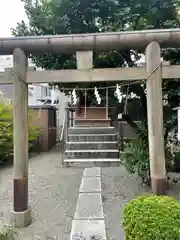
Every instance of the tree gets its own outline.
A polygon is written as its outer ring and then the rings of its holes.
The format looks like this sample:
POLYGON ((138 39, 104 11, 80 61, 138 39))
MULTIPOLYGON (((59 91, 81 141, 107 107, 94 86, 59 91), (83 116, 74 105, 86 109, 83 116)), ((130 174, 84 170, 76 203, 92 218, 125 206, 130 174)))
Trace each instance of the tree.
MULTIPOLYGON (((29 25, 26 25, 23 21, 16 26, 12 31, 15 36, 58 34, 85 33, 113 31, 118 31, 139 30, 153 28, 172 28, 180 26, 178 11, 178 0, 128 0, 73 0, 22 0, 24 3, 26 13, 29 19, 29 25)), ((129 50, 127 51, 113 51, 106 53, 94 54, 94 66, 99 68, 112 67, 118 67, 127 65, 131 67, 136 66, 136 60, 139 59, 139 52, 134 50, 129 50)), ((76 68, 76 60, 74 55, 60 54, 43 54, 43 53, 38 56, 30 56, 36 65, 45 69, 69 69, 76 68)), ((129 86, 129 92, 135 93, 140 99, 140 104, 142 108, 145 122, 147 118, 147 112, 145 88, 145 84, 135 84, 129 86)), ((164 91, 167 95, 169 100, 174 103, 177 99, 177 94, 172 97, 172 90, 177 87, 178 81, 177 84, 164 83, 164 91)), ((171 60, 179 58, 176 50, 166 51, 168 50, 162 52, 164 57, 171 60)), ((131 119, 129 115, 123 115, 125 120, 138 131, 138 127, 131 119)), ((123 106, 118 105, 111 92, 112 100, 117 104, 116 114, 123 106)), ((92 83, 86 83, 83 87, 92 87, 92 83)), ((71 84, 63 84, 64 87, 75 87, 71 84)), ((100 85, 106 86, 107 83, 101 83, 100 85)), ((122 89, 127 92, 127 86, 122 89)), ((176 104, 180 102, 179 98, 176 104)))

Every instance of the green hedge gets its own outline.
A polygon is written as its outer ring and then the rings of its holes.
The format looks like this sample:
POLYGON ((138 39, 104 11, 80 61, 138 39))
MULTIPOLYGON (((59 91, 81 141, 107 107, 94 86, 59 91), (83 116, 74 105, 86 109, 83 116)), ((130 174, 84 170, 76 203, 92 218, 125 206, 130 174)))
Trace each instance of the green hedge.
POLYGON ((132 200, 125 206, 123 214, 123 224, 126 237, 126 240, 180 240, 180 203, 175 199, 171 197, 163 196, 147 195, 143 195, 132 200))
MULTIPOLYGON (((0 106, 0 163, 2 163, 8 160, 13 154, 13 124, 12 109, 12 105, 3 103, 1 101, 0 106)), ((39 129, 32 126, 31 121, 31 111, 29 111, 29 137, 28 135, 29 141, 29 149, 30 149, 37 138, 39 134, 39 129)))

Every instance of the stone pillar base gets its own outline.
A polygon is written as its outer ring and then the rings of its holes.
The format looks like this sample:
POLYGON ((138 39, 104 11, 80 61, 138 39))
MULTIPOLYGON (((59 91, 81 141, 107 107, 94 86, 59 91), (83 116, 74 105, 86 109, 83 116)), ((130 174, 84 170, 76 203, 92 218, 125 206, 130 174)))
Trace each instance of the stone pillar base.
POLYGON ((151 187, 154 194, 161 195, 165 194, 167 189, 167 179, 165 178, 151 178, 151 187))
POLYGON ((17 228, 22 228, 26 227, 30 225, 32 221, 31 213, 31 209, 29 207, 28 210, 27 210, 23 212, 16 212, 12 211, 11 218, 11 222, 13 225, 14 226, 17 228))

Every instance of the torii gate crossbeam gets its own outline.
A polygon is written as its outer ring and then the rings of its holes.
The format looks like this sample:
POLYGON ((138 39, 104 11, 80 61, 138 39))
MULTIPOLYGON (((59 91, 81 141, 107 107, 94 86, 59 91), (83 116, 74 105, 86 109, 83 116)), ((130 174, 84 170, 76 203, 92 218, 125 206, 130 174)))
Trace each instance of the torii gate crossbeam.
POLYGON ((171 47, 178 48, 180 47, 180 28, 175 29, 151 30, 142 31, 126 32, 95 33, 89 34, 56 35, 52 36, 15 37, 7 38, 0 38, 0 55, 12 55, 15 48, 21 48, 25 52, 29 54, 32 53, 32 54, 47 53, 74 53, 78 51, 86 51, 91 50, 97 52, 109 51, 113 50, 134 49, 145 49, 147 45, 153 41, 155 41, 159 44, 161 48, 167 48, 171 47))

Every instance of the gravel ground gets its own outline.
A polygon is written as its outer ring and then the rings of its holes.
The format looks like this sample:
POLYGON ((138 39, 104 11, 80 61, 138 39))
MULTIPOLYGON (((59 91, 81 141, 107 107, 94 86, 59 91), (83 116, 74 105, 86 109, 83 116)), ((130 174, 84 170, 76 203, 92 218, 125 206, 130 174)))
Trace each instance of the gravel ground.
MULTIPOLYGON (((52 239, 69 240, 71 228, 71 224, 76 208, 79 187, 80 185, 83 169, 63 168, 61 167, 60 158, 60 154, 57 150, 52 152, 43 154, 32 158, 29 162, 29 204, 32 208, 33 218, 33 223, 28 227, 24 229, 21 229, 18 239, 22 240, 47 239, 52 239)), ((8 222, 9 218, 9 211, 12 206, 12 165, 11 167, 0 169, 0 218, 8 222)))
MULTIPOLYGON (((18 240, 53 239, 64 240, 70 240, 71 223, 76 209, 79 188, 83 171, 83 168, 62 168, 60 161, 60 156, 59 151, 53 151, 53 152, 42 154, 29 160, 29 204, 32 208, 33 218, 32 224, 28 227, 20 230, 18 240)), ((131 199, 143 193, 151 191, 149 189, 144 187, 137 178, 127 173, 123 167, 104 167, 102 170, 102 196, 104 207, 105 222, 108 240, 124 240, 124 234, 120 223, 124 205, 131 199)), ((9 220, 10 212, 9 212, 12 207, 12 166, 0 169, 0 219, 7 221, 9 220)), ((171 184, 168 194, 175 197, 180 201, 180 183, 176 184, 171 184)), ((179 177, 176 173, 174 177, 179 177)))
MULTIPOLYGON (((110 167, 102 168, 102 195, 104 207, 105 222, 108 240, 124 240, 124 234, 120 223, 123 209, 124 206, 128 201, 137 196, 144 193, 151 192, 148 188, 143 186, 138 179, 133 176, 128 174, 122 166, 120 167, 110 167)), ((173 196, 180 200, 180 183, 175 184, 170 184, 170 190, 168 191, 168 195, 173 196)), ((178 178, 178 173, 174 175, 178 178)))

